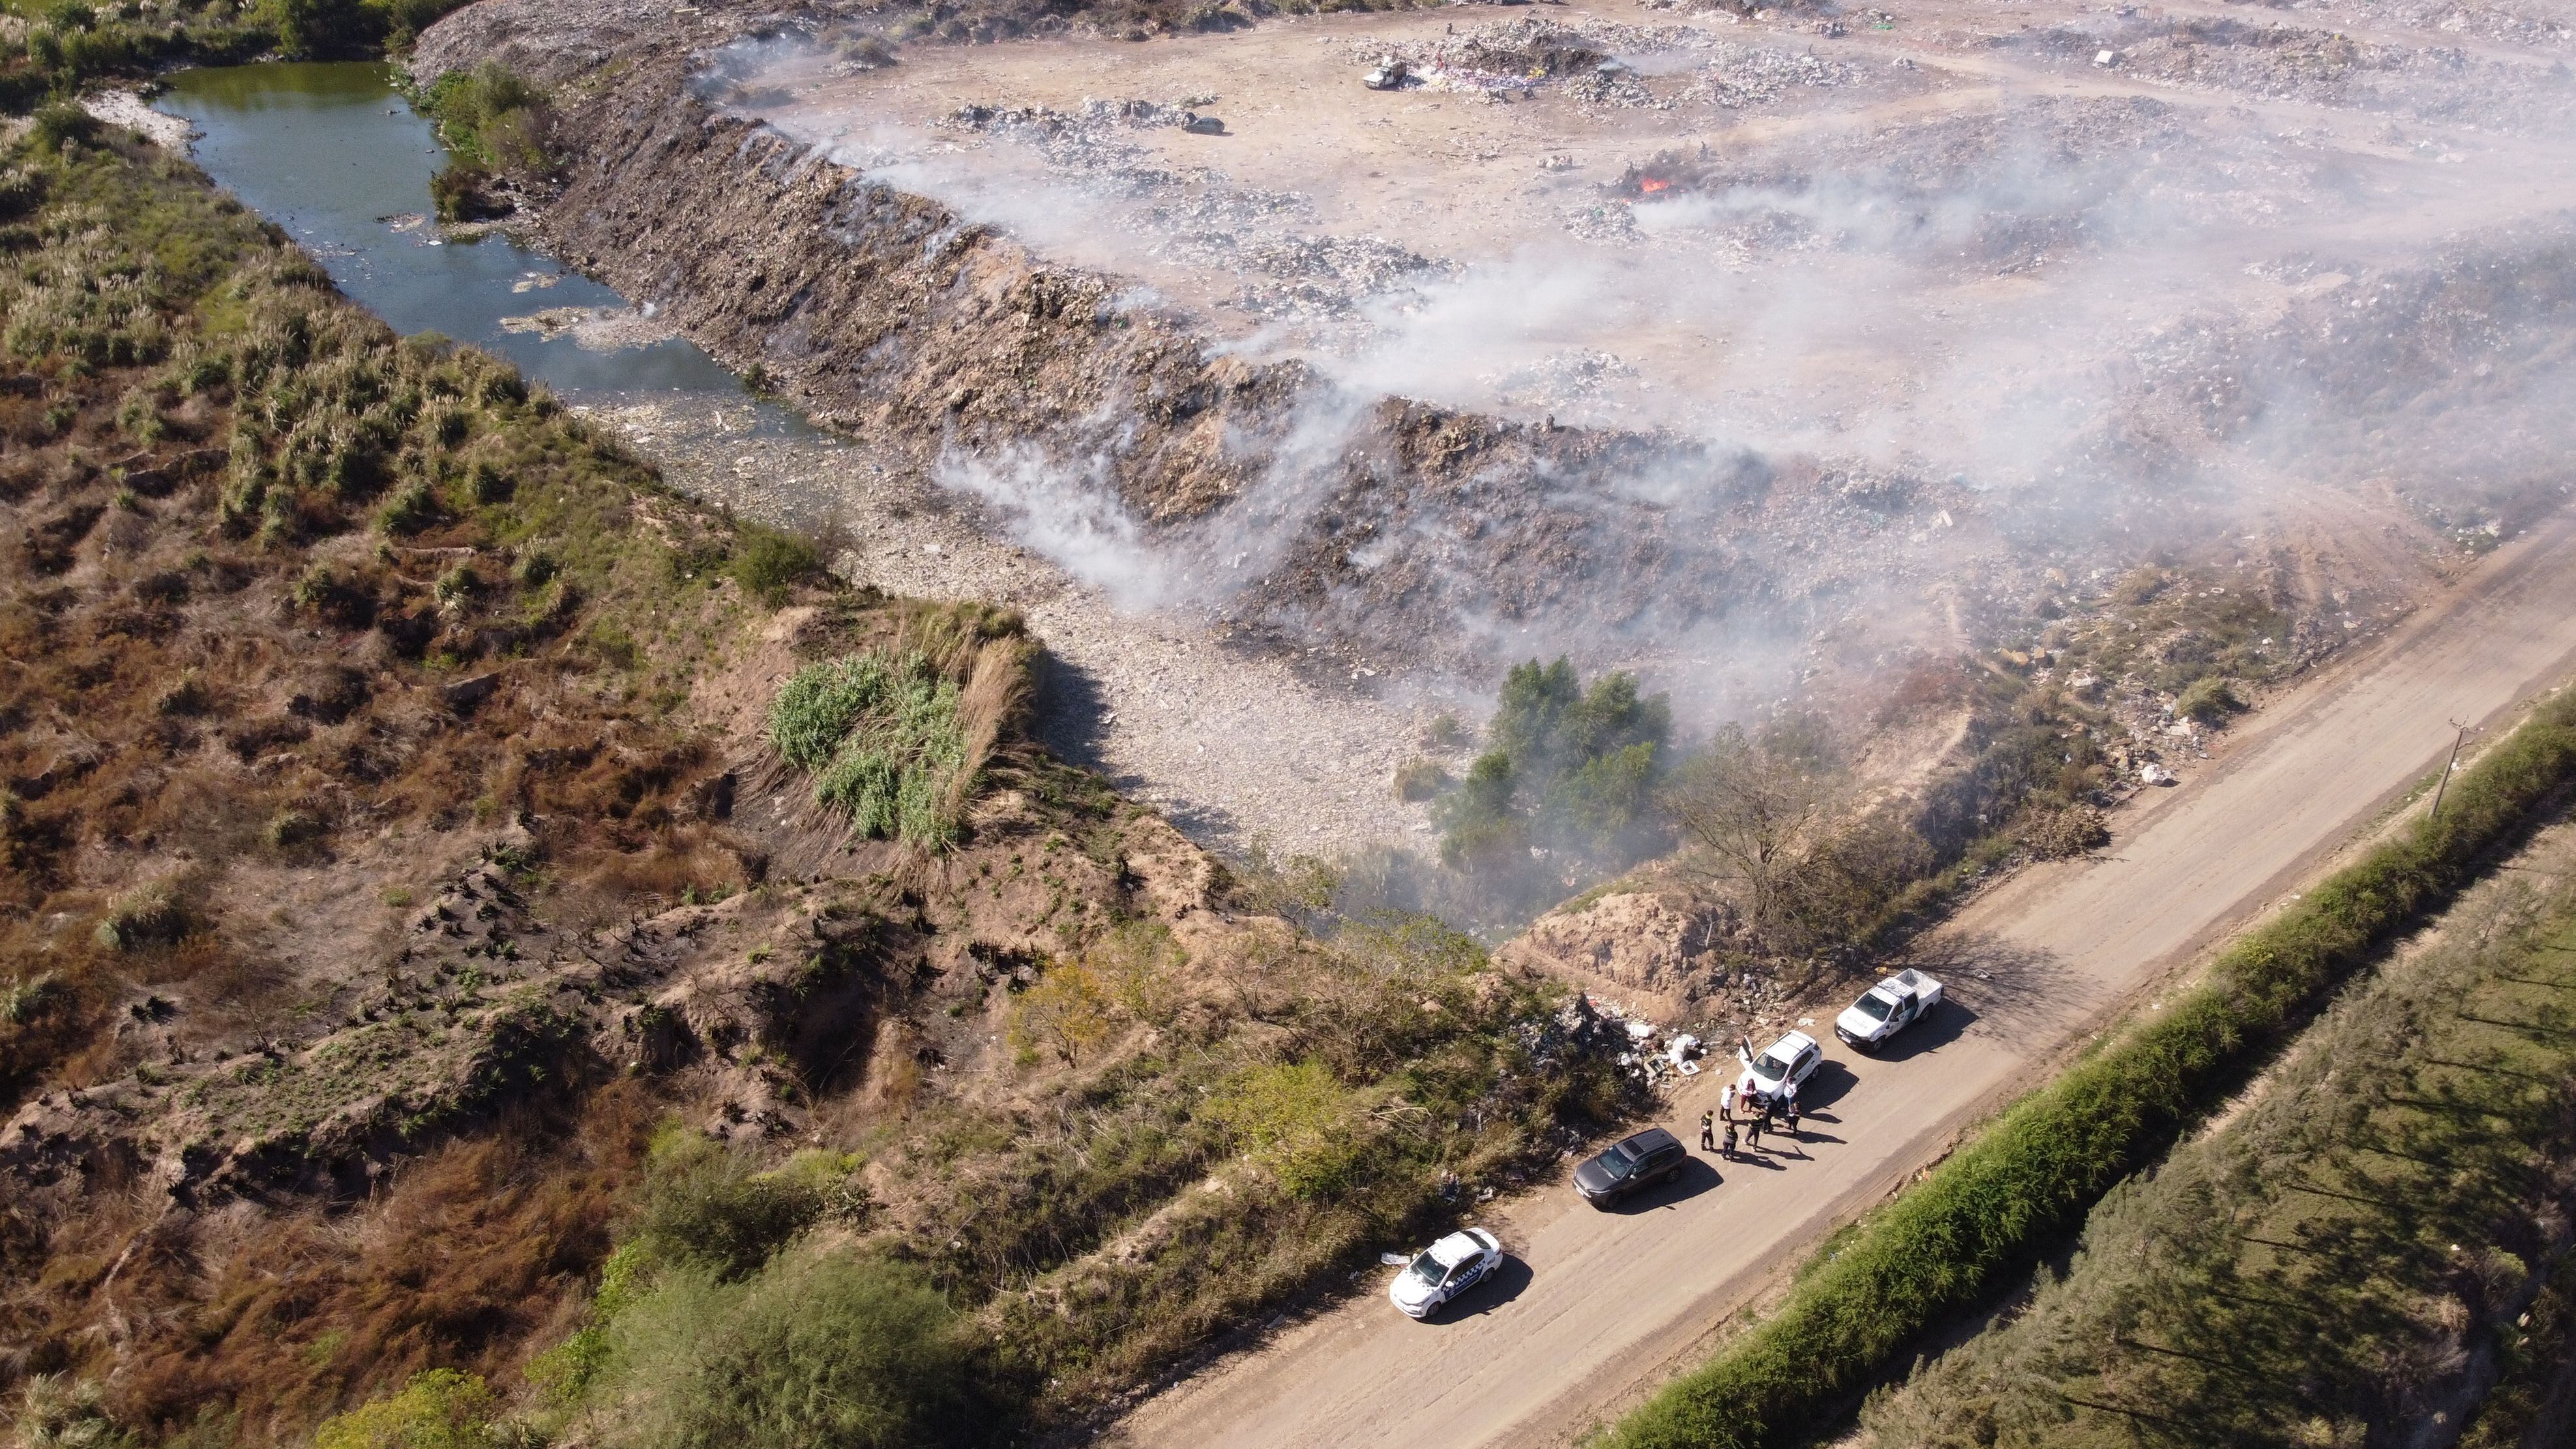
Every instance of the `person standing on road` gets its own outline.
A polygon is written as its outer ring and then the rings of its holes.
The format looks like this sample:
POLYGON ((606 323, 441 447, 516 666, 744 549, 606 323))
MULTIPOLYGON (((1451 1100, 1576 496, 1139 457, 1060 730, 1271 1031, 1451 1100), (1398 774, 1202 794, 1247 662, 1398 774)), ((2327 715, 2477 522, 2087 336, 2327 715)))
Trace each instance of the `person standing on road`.
POLYGON ((1704 1111, 1700 1123, 1700 1149, 1707 1152, 1715 1149, 1714 1112, 1704 1111))
POLYGON ((1799 1140, 1799 1112, 1794 1095, 1790 1095, 1785 1104, 1784 1120, 1786 1133, 1794 1140, 1799 1140))
POLYGON ((1727 1120, 1724 1128, 1722 1156, 1731 1162, 1736 1156, 1738 1144, 1738 1126, 1731 1114, 1727 1120))
POLYGON ((1735 1118, 1736 1095, 1736 1085, 1730 1081, 1722 1088, 1720 1110, 1731 1122, 1735 1118))
POLYGON ((1748 1149, 1759 1150, 1765 1114, 1756 1113, 1748 1118, 1746 1136, 1748 1149))

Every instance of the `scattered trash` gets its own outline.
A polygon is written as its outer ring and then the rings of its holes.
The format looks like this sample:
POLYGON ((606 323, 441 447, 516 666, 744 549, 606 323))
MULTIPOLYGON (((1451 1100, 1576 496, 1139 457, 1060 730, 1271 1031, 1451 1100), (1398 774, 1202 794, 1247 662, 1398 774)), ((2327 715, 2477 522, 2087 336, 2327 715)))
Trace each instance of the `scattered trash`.
POLYGON ((2109 68, 2116 64, 2117 57, 2115 52, 2109 49, 2099 50, 2093 61, 2094 66, 2102 68, 2109 68))
POLYGON ((1407 1255, 1395 1252, 1381 1252, 1378 1256, 1379 1261, 1382 1265, 1402 1267, 1412 1261, 1407 1255))
POLYGON ((1222 120, 1213 116, 1207 116, 1185 111, 1181 127, 1184 132, 1195 134, 1226 134, 1226 128, 1222 120))
POLYGON ((2170 785, 2178 783, 2178 777, 2159 764, 2151 762, 2141 766, 2140 777, 2143 782, 2149 785, 2170 785))

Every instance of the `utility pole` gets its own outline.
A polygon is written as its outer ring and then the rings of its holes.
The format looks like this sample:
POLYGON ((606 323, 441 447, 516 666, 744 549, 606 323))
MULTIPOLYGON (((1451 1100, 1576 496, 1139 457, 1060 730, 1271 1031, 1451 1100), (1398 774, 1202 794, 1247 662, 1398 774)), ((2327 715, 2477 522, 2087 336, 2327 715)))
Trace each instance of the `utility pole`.
POLYGON ((2447 721, 2455 726, 2455 743, 2437 786, 2436 794, 2428 813, 2428 820, 2438 818, 2438 812, 2450 778, 2464 743, 2468 725, 2461 721, 2454 719, 2447 721))

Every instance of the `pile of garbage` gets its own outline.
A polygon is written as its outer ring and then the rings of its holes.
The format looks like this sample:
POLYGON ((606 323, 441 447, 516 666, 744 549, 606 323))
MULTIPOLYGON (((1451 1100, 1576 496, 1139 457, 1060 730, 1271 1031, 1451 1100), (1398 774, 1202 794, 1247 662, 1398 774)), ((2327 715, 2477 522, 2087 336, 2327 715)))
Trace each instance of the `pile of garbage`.
POLYGON ((1484 380, 1493 387, 1497 401, 1506 406, 1531 410, 1572 410, 1579 404, 1597 401, 1605 391, 1640 378, 1638 369, 1615 354, 1597 350, 1572 348, 1502 372, 1487 374, 1484 380))
POLYGON ((1557 26, 1532 16, 1516 21, 1487 24, 1431 42, 1387 48, 1382 43, 1356 42, 1351 51, 1353 62, 1370 67, 1371 87, 1378 89, 1423 89, 1499 96, 1531 92, 1552 81, 1590 75, 1611 58, 1583 31, 1557 26))
POLYGON ((1708 59, 1696 68, 1688 85, 1675 98, 1681 102, 1713 104, 1730 110, 1772 102, 1790 90, 1805 87, 1831 87, 1855 84, 1871 77, 1863 68, 1807 50, 1795 51, 1773 46, 1751 46, 1728 42, 1714 42, 1708 59))
POLYGON ((1364 235, 1301 235, 1249 242, 1233 249, 1239 267, 1250 273, 1237 293, 1237 306, 1248 314, 1273 319, 1343 317, 1353 313, 1361 301, 1453 276, 1455 265, 1428 258, 1383 237, 1364 235))
POLYGON ((1701 1038, 1688 1032, 1666 1033, 1662 1028, 1643 1018, 1631 1018, 1620 1005, 1587 995, 1581 999, 1601 1021, 1617 1030, 1625 1040, 1627 1048, 1618 1055, 1616 1063, 1648 1088, 1658 1087, 1671 1078, 1697 1076, 1701 1071, 1700 1059, 1706 1054, 1701 1038))
POLYGON ((1509 1030, 1516 1043, 1529 1053, 1534 1068, 1547 1071, 1572 1057, 1597 1055, 1617 1051, 1634 1054, 1625 1031, 1625 1016, 1611 1016, 1599 1011, 1591 997, 1577 994, 1548 1016, 1517 1021, 1509 1030))
POLYGON ((1582 204, 1568 209, 1564 215, 1564 227, 1571 234, 1584 240, 1612 244, 1640 243, 1644 238, 1636 223, 1630 202, 1615 199, 1582 204))

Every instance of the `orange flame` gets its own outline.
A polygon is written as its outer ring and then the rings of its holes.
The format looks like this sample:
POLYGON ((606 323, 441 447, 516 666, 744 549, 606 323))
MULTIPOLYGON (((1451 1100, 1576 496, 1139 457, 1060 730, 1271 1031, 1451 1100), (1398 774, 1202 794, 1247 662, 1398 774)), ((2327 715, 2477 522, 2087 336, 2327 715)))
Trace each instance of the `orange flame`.
POLYGON ((1640 189, 1642 193, 1650 194, 1668 189, 1671 183, 1667 180, 1647 178, 1640 181, 1640 189))

